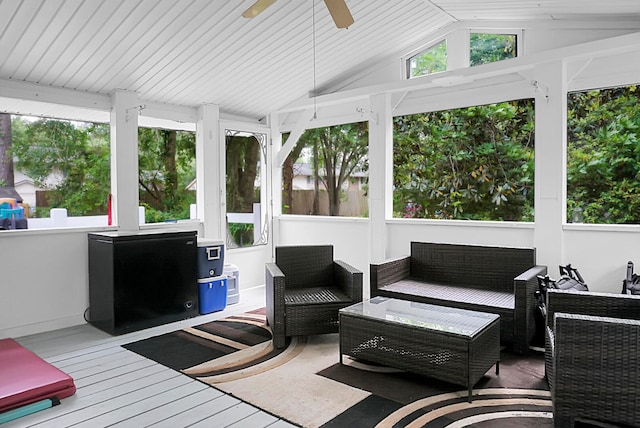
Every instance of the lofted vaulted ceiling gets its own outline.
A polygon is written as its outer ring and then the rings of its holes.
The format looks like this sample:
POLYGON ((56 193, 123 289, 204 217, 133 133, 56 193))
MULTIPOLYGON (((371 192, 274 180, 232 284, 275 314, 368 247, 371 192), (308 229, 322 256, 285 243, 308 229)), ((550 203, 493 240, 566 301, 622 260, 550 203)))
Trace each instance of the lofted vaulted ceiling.
POLYGON ((245 19, 241 14, 255 0, 0 0, 0 81, 32 83, 46 87, 74 89, 83 93, 109 95, 116 89, 135 91, 141 100, 155 103, 194 107, 206 103, 219 104, 225 113, 257 119, 312 92, 325 90, 379 62, 400 57, 416 47, 429 42, 446 27, 461 21, 531 21, 640 19, 640 3, 636 0, 403 0, 346 0, 356 22, 348 29, 337 29, 321 0, 278 0, 257 18, 245 19))

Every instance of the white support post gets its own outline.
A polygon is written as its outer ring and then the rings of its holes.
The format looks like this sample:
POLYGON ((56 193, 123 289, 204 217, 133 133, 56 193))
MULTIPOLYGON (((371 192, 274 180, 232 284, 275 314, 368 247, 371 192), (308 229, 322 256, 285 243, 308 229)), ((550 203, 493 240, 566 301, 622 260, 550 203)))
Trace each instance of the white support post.
POLYGON ((196 133, 196 195, 197 217, 203 222, 204 238, 217 239, 226 239, 226 234, 225 173, 225 159, 224 140, 220 128, 220 120, 219 105, 203 105, 198 108, 197 114, 196 133))
POLYGON ((275 113, 268 116, 268 124, 271 132, 270 139, 270 144, 267 145, 267 156, 265 160, 267 170, 267 200, 270 201, 266 208, 268 211, 267 218, 270 225, 269 230, 268 242, 270 242, 272 251, 272 257, 275 257, 275 247, 279 242, 279 224, 273 219, 282 215, 282 165, 279 164, 277 155, 280 151, 282 147, 282 136, 280 131, 279 116, 275 113))
POLYGON ((377 121, 369 120, 369 213, 370 261, 379 262, 386 258, 387 241, 386 220, 392 217, 392 178, 393 156, 393 138, 391 97, 389 93, 374 95, 370 97, 370 110, 376 114, 377 121))
POLYGON ((567 67, 565 61, 557 61, 539 65, 535 70, 535 78, 532 82, 535 93, 535 214, 534 245, 537 250, 537 263, 542 265, 557 266, 562 263, 564 252, 563 227, 566 217, 566 185, 567 111, 567 67))
POLYGON ((463 69, 469 67, 470 57, 470 31, 466 28, 464 28, 455 30, 447 35, 446 44, 447 42, 447 60, 446 69, 449 70, 463 69))
POLYGON ((112 95, 112 107, 110 117, 111 183, 111 191, 113 195, 113 205, 112 209, 114 224, 119 226, 121 230, 139 230, 139 222, 138 147, 138 116, 140 107, 137 93, 117 90, 112 95))

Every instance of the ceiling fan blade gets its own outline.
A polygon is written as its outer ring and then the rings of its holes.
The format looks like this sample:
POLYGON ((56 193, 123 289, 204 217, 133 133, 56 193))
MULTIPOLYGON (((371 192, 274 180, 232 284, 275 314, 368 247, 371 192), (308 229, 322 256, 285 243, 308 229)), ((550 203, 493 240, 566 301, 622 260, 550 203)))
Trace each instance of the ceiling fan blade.
POLYGON ((257 0, 253 5, 243 12, 242 16, 246 18, 252 18, 263 12, 267 8, 275 2, 275 0, 257 0))
POLYGON ((355 22, 351 14, 349 9, 346 4, 345 0, 324 0, 327 7, 338 29, 339 28, 347 28, 355 22))

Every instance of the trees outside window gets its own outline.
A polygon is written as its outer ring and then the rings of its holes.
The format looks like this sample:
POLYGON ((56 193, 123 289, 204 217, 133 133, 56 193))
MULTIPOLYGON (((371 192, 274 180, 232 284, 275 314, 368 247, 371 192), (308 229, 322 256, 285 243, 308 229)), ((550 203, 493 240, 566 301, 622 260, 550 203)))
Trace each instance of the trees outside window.
POLYGON ((41 118, 34 120, 16 117, 12 120, 13 138, 12 154, 16 160, 15 167, 33 181, 37 190, 34 211, 30 214, 36 217, 48 217, 51 208, 66 208, 69 216, 78 216, 106 214, 108 197, 110 189, 109 126, 104 124, 65 121, 41 118))
POLYGON ((328 127, 309 129, 305 131, 283 165, 283 213, 298 214, 363 217, 367 215, 368 205, 366 197, 368 170, 368 122, 359 122, 328 127))
POLYGON ((264 160, 266 147, 266 134, 232 130, 226 130, 226 195, 227 217, 227 246, 232 247, 243 247, 266 243, 266 223, 265 219, 266 211, 262 205, 262 176, 261 166, 264 160))
POLYGON ((518 100, 509 102, 404 116, 394 117, 394 217, 409 218, 533 221, 534 150, 534 109, 532 100, 518 100))
POLYGON ((586 223, 605 224, 640 224, 640 87, 636 85, 572 93, 568 95, 567 166, 567 222, 576 220, 586 223))
POLYGON ((196 193, 190 186, 196 175, 195 148, 195 132, 169 129, 138 128, 139 151, 138 155, 139 195, 140 204, 145 207, 145 222, 152 223, 186 219, 190 219, 190 205, 195 203, 196 193))
POLYGON ((470 33, 470 66, 474 66, 482 64, 494 62, 517 57, 517 36, 513 34, 474 33, 470 33))
MULTIPOLYGON (((110 189, 110 133, 108 124, 37 118, 25 118, 16 115, 12 120, 12 140, 11 155, 15 162, 15 168, 33 181, 36 192, 30 217, 48 217, 51 208, 65 208, 69 217, 107 215, 110 189)), ((190 204, 195 203, 195 192, 189 189, 189 184, 195 177, 195 136, 193 132, 159 129, 139 128, 139 172, 140 204, 145 206, 145 222, 160 222, 169 220, 188 219, 190 204)))
POLYGON ((407 60, 407 77, 412 78, 445 71, 447 67, 447 47, 446 40, 443 40, 435 45, 413 56, 407 60))

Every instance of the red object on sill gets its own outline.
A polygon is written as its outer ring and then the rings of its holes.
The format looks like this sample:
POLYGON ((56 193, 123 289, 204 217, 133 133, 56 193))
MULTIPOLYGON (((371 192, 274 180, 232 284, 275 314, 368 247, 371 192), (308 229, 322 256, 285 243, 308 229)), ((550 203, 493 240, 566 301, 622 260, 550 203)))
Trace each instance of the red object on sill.
POLYGON ((108 197, 108 226, 111 226, 112 224, 112 194, 109 194, 108 197))

